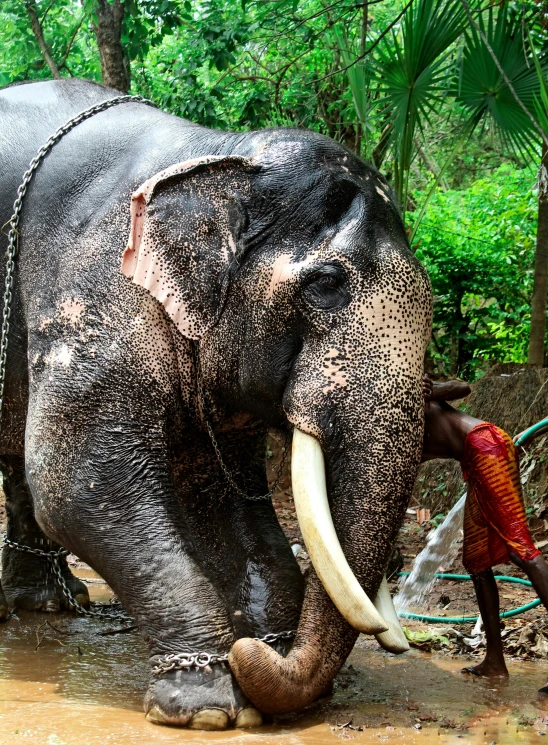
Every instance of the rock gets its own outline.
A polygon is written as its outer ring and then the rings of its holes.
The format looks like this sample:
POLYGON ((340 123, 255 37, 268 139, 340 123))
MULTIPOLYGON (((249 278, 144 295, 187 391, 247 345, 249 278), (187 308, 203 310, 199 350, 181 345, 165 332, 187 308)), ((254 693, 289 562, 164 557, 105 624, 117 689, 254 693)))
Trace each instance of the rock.
POLYGON ((517 642, 518 646, 528 646, 534 644, 536 635, 534 629, 530 626, 525 626, 521 631, 517 642))
POLYGON ((531 647, 531 651, 539 658, 544 658, 548 657, 548 641, 543 633, 539 633, 536 638, 536 642, 535 646, 531 647))

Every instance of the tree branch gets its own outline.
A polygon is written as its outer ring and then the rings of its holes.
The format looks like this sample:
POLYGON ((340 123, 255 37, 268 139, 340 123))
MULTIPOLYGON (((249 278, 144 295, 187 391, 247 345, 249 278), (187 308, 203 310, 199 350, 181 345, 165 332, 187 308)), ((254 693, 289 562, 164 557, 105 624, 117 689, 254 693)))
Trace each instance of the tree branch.
POLYGON ((336 75, 344 72, 352 67, 370 54, 373 50, 380 42, 399 21, 403 17, 407 10, 411 7, 413 0, 409 0, 401 12, 397 16, 384 30, 365 51, 365 52, 359 55, 349 64, 318 79, 317 82, 321 82, 336 75))
POLYGON ((59 65, 59 69, 65 67, 67 59, 69 54, 78 32, 80 29, 86 16, 83 14, 80 20, 76 26, 70 38, 66 48, 61 62, 59 65))
POLYGON ((36 10, 35 0, 25 0, 26 8, 31 21, 31 26, 45 61, 54 79, 61 79, 59 69, 50 52, 43 36, 43 30, 37 15, 36 10))
POLYGON ((46 18, 46 17, 51 9, 55 3, 55 0, 50 0, 50 2, 44 12, 41 19, 40 20, 42 27, 46 18))

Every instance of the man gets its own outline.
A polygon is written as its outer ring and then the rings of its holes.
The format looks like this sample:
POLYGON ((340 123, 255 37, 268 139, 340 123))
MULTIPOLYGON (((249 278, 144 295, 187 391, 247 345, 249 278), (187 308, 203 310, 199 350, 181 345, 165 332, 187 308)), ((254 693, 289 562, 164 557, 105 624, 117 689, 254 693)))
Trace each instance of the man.
MULTIPOLYGON (((509 435, 494 425, 454 409, 446 401, 466 397, 470 392, 469 384, 460 382, 434 383, 425 375, 423 386, 425 401, 425 430, 422 461, 438 458, 454 458, 460 462, 468 490, 464 519, 463 563, 473 581, 486 636, 486 657, 480 664, 462 669, 477 676, 507 677, 508 673, 503 654, 499 614, 499 593, 491 567, 510 560, 526 573, 544 606, 548 609, 548 566, 533 542, 527 524, 519 472, 519 464, 515 447, 509 435)), ((539 692, 548 693, 548 683, 539 692)))

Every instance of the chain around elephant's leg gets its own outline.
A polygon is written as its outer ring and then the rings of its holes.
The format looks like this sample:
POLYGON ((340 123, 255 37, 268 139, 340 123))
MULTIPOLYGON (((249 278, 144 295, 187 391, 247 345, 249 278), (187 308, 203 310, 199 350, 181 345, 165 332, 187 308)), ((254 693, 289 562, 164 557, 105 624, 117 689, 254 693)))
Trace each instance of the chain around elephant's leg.
MULTIPOLYGON (((72 609, 52 573, 50 563, 41 556, 15 550, 5 544, 2 553, 2 585, 6 599, 10 605, 24 610, 54 612, 72 609)), ((6 497, 7 525, 7 537, 17 543, 47 551, 53 551, 61 548, 46 536, 35 521, 30 493, 26 482, 23 457, 5 456, 0 459, 0 468, 4 477, 3 486, 6 497)), ((59 567, 65 581, 76 600, 86 608, 89 604, 89 594, 85 585, 70 572, 65 557, 59 557, 59 567)), ((0 596, 0 618, 2 599, 0 596)))

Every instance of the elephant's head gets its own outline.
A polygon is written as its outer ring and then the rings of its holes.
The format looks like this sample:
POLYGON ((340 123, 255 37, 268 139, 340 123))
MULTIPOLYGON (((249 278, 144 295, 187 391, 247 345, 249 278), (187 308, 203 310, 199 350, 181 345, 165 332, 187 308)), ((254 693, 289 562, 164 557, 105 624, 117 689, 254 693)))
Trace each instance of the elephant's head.
POLYGON ((204 157, 168 168, 144 184, 134 197, 132 233, 122 270, 157 297, 182 334, 199 342, 204 381, 219 413, 246 413, 274 425, 288 422, 296 428, 293 456, 296 470, 295 499, 301 527, 316 570, 310 575, 295 644, 285 659, 261 642, 241 638, 233 647, 229 664, 245 693, 263 711, 279 712, 301 708, 323 692, 348 655, 359 630, 375 633, 386 627, 366 597, 375 598, 410 494, 421 454, 423 430, 422 363, 431 323, 431 293, 427 276, 410 251, 402 222, 385 181, 373 170, 328 139, 312 133, 284 130, 242 137, 234 155, 204 157))

